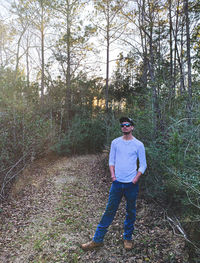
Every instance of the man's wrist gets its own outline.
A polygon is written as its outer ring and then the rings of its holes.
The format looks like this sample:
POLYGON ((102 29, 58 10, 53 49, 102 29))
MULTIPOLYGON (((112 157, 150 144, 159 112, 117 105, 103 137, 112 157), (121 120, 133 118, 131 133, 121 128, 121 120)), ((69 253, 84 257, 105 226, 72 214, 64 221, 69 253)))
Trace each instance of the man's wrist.
POLYGON ((138 177, 140 177, 142 174, 142 172, 138 171, 136 175, 138 177))
POLYGON ((116 180, 116 179, 115 175, 111 175, 111 177, 112 181, 116 180))

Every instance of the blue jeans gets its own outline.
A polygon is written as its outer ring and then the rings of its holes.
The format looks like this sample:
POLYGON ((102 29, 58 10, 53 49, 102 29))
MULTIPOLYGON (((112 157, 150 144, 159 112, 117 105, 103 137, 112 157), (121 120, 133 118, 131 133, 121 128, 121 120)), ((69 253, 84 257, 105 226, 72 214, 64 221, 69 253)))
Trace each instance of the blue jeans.
POLYGON ((108 228, 112 222, 116 213, 122 198, 124 196, 126 200, 126 215, 124 223, 124 233, 123 237, 127 240, 131 240, 134 228, 134 224, 136 217, 136 200, 138 193, 138 188, 139 190, 138 184, 128 183, 123 183, 116 181, 114 181, 111 186, 109 194, 109 197, 105 212, 102 217, 100 222, 98 225, 93 239, 96 243, 103 242, 104 237, 107 232, 108 228))

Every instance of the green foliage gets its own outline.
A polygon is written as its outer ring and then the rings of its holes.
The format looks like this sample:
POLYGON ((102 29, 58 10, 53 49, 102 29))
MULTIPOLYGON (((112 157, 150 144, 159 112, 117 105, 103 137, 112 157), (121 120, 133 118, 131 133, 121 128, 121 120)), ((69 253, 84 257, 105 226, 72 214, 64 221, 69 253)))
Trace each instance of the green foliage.
POLYGON ((1 77, 0 82, 0 152, 0 164, 1 168, 0 177, 0 183, 5 182, 5 185, 10 182, 13 174, 18 174, 18 171, 29 162, 31 158, 36 158, 38 154, 44 152, 53 137, 54 131, 53 123, 47 118, 42 116, 42 109, 39 103, 39 96, 37 91, 34 87, 34 84, 29 91, 24 78, 22 72, 16 72, 11 69, 0 69, 0 73, 1 77))
POLYGON ((24 155, 33 153, 35 155, 43 150, 44 147, 51 135, 50 126, 49 120, 45 120, 41 118, 41 116, 31 111, 26 112, 22 109, 13 108, 9 110, 7 110, 1 118, 1 125, 0 129, 1 131, 0 138, 1 152, 0 157, 1 167, 7 168, 5 167, 11 164, 24 155))
POLYGON ((103 149, 105 142, 106 138, 106 134, 105 127, 103 119, 93 118, 88 118, 87 116, 83 117, 76 116, 72 121, 71 121, 69 130, 67 132, 63 137, 60 142, 56 144, 53 148, 57 153, 62 155, 75 154, 92 153, 99 152, 103 149))
POLYGON ((182 154, 181 150, 182 140, 181 136, 179 135, 177 131, 173 133, 172 133, 170 137, 169 144, 169 161, 171 165, 177 169, 182 165, 182 154))
POLYGON ((168 203, 168 207, 174 208, 183 215, 200 220, 199 216, 199 208, 198 200, 200 193, 200 169, 199 154, 200 144, 199 140, 200 136, 199 131, 199 125, 197 125, 198 114, 194 115, 194 123, 188 123, 188 119, 185 118, 178 120, 173 119, 171 124, 165 134, 156 138, 156 140, 147 147, 148 162, 148 166, 151 174, 149 178, 146 178, 147 189, 151 196, 164 201, 168 203))

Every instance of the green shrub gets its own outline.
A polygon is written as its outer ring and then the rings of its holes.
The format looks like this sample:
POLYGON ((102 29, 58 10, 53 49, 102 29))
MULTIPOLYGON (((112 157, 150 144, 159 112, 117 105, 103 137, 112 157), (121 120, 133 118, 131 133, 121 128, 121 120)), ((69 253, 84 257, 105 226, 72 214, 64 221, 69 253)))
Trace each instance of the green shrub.
POLYGON ((97 118, 80 117, 76 116, 71 122, 71 124, 67 132, 60 141, 53 148, 58 154, 63 155, 74 154, 93 153, 100 152, 104 147, 106 140, 106 132, 105 128, 104 121, 103 119, 97 118))

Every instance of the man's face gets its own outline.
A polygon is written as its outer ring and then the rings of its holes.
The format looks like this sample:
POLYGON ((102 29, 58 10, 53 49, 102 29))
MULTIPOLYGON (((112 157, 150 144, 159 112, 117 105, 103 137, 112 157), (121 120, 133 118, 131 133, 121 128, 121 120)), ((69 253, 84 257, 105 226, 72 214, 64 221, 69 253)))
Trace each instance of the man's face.
POLYGON ((124 135, 127 135, 131 133, 133 129, 133 127, 131 123, 127 122, 123 122, 122 124, 121 122, 121 128, 124 135))

